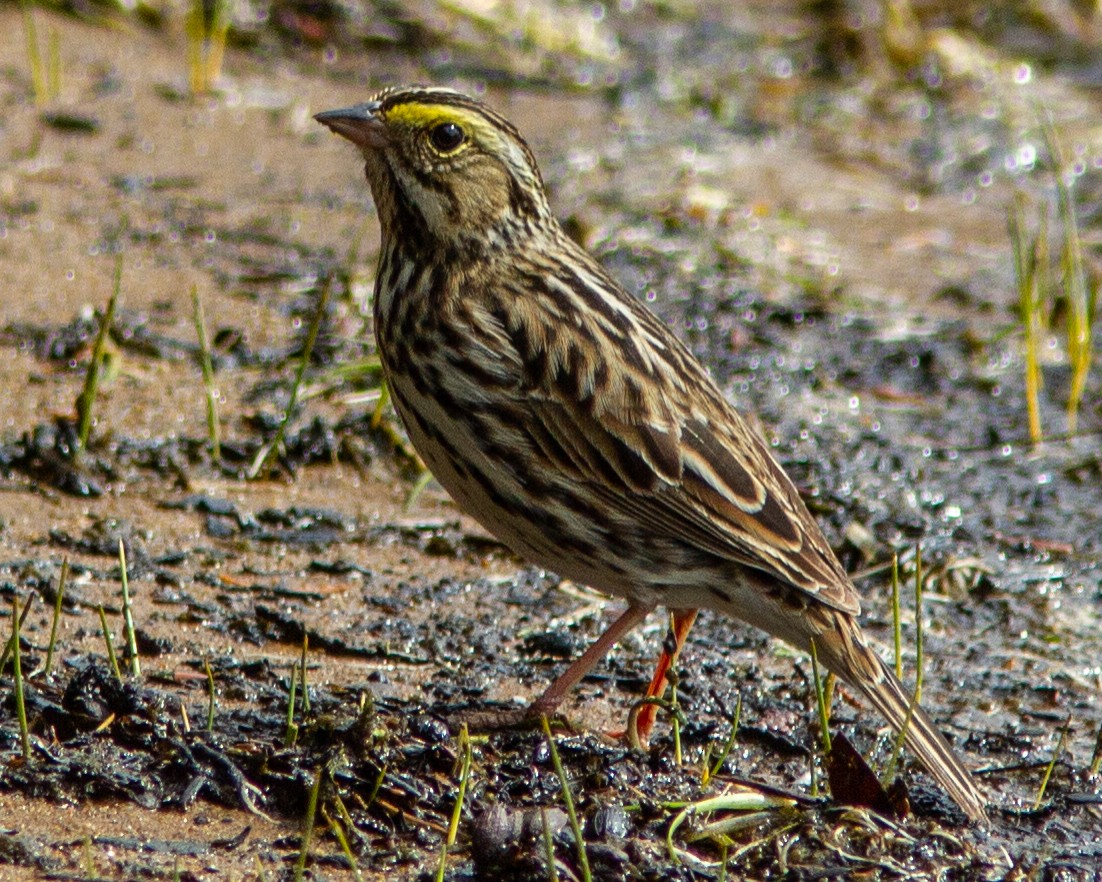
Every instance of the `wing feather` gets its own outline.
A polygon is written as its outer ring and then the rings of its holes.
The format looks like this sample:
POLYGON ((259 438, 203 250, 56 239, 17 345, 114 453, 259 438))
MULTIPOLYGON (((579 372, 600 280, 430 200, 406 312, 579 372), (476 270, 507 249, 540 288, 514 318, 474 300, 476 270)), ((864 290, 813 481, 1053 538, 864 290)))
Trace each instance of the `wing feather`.
POLYGON ((604 501, 604 510, 664 527, 670 537, 694 549, 755 569, 838 610, 857 614, 859 597, 796 490, 765 445, 680 342, 650 311, 623 293, 594 262, 587 267, 586 284, 549 286, 558 298, 590 298, 586 303, 513 302, 513 308, 492 310, 500 324, 499 340, 511 343, 523 368, 523 397, 534 419, 526 421, 533 446, 604 501), (607 319, 573 329, 567 346, 555 325, 584 306, 583 312, 607 319))

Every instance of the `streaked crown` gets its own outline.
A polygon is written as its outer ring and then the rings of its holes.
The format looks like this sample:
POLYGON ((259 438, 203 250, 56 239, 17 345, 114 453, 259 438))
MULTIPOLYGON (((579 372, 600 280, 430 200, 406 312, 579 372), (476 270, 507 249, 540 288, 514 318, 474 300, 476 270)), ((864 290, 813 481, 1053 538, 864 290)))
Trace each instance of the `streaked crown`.
POLYGON ((406 228, 437 244, 501 245, 540 227, 550 216, 540 174, 530 149, 513 125, 479 101, 452 89, 429 87, 403 87, 384 90, 357 107, 318 114, 319 120, 361 147, 367 161, 367 173, 384 228, 384 237, 406 228))

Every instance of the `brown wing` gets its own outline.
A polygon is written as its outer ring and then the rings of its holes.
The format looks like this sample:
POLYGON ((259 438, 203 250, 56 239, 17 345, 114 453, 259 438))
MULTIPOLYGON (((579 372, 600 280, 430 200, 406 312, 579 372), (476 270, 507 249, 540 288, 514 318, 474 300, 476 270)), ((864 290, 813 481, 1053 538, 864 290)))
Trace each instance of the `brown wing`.
POLYGON ((623 515, 647 521, 687 544, 765 573, 841 611, 857 614, 860 599, 795 488, 759 438, 723 396, 698 362, 651 312, 624 293, 593 263, 581 277, 555 280, 562 297, 588 298, 584 304, 546 302, 497 313, 511 322, 502 336, 514 346, 524 370, 527 402, 532 415, 528 430, 533 445, 623 515), (582 312, 593 324, 561 334, 561 323, 582 312))

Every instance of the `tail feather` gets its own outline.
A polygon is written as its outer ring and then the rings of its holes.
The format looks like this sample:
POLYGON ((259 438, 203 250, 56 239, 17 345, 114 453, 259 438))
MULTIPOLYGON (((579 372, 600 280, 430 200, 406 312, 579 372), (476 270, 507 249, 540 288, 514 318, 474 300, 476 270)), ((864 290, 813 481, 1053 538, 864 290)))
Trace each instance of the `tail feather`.
POLYGON ((826 667, 862 693, 896 731, 901 731, 906 724, 904 743, 920 760, 928 772, 952 797, 971 820, 983 823, 987 822, 984 798, 961 761, 926 712, 916 704, 908 719, 911 697, 894 674, 865 642, 855 623, 847 618, 836 631, 823 633, 816 641, 817 654, 826 667))

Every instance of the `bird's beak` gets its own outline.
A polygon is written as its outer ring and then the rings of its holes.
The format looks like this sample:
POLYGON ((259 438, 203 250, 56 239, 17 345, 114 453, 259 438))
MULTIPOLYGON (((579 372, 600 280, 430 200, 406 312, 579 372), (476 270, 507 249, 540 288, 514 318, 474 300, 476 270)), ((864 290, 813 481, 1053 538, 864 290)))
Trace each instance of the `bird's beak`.
POLYGON ((378 149, 386 144, 386 132, 383 121, 378 114, 379 102, 366 102, 347 108, 322 112, 315 115, 314 119, 364 149, 378 149))

